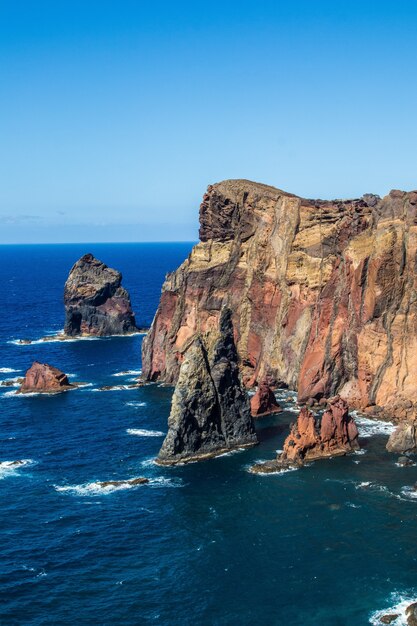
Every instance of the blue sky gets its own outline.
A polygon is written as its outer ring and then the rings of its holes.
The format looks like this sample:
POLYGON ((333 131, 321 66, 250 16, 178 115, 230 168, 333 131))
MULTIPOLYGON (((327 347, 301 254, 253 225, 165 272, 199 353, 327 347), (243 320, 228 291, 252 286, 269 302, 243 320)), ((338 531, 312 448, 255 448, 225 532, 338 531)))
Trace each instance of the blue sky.
POLYGON ((0 243, 29 242, 196 240, 199 202, 208 184, 227 178, 250 178, 308 197, 355 197, 367 192, 385 194, 392 188, 417 189, 417 3, 413 0, 390 1, 320 0, 191 2, 89 1, 0 0, 0 243))

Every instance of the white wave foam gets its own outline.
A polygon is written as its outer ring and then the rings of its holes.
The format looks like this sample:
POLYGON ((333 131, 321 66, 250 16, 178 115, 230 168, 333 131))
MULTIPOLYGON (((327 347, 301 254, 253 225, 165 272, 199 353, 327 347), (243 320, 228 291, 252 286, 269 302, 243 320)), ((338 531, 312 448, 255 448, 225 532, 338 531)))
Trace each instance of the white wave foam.
POLYGON ((147 403, 143 401, 133 401, 125 403, 127 406, 131 406, 136 408, 141 407, 147 406, 147 403))
POLYGON ((98 481, 82 484, 81 485, 65 486, 54 485, 55 490, 59 492, 69 493, 81 496, 86 496, 107 495, 114 492, 129 489, 133 489, 144 486, 143 484, 132 484, 132 478, 125 481, 118 481, 118 484, 114 485, 109 485, 103 486, 102 482, 98 481))
POLYGON ((410 604, 417 602, 417 598, 407 594, 395 593, 391 595, 390 601, 392 605, 385 609, 375 611, 371 615, 369 621, 373 626, 382 626, 381 618, 385 615, 399 615, 396 619, 390 623, 393 626, 407 626, 407 621, 406 610, 410 604))
POLYGON ((5 387, 11 387, 9 386, 15 387, 19 387, 21 382, 21 378, 19 377, 14 377, 16 378, 5 379, 0 382, 0 386, 5 387), (7 383, 9 384, 4 384, 7 383))
POLYGON ((0 480, 12 475, 18 475, 21 468, 26 467, 35 463, 32 459, 24 459, 16 461, 6 461, 0 462, 0 480))
POLYGON ((140 375, 142 372, 142 370, 140 369, 138 370, 128 370, 114 373, 114 374, 111 375, 114 377, 119 377, 140 375))
POLYGON ((87 496, 97 496, 108 495, 115 492, 130 489, 135 489, 139 487, 148 486, 156 488, 167 487, 180 487, 184 486, 181 479, 173 478, 158 477, 156 478, 151 478, 148 483, 140 484, 132 484, 132 478, 125 481, 118 481, 118 484, 114 485, 104 485, 98 481, 77 485, 72 485, 64 486, 54 485, 55 490, 58 492, 67 493, 84 497, 87 496))
POLYGON ((145 459, 145 460, 141 462, 141 466, 145 468, 148 467, 153 467, 157 465, 156 463, 156 459, 153 457, 151 458, 145 459))
POLYGON ((127 429, 127 433, 131 435, 139 436, 144 437, 160 437, 165 435, 166 434, 161 431, 150 430, 142 429, 127 429))
POLYGON ((156 477, 158 478, 153 478, 149 480, 149 486, 155 488, 162 488, 166 487, 171 488, 179 488, 185 486, 182 480, 177 478, 156 477))
POLYGON ((20 372, 23 370, 10 368, 6 367, 2 367, 4 368, 0 368, 0 373, 15 373, 20 372))
POLYGON ((351 414, 354 418, 359 432, 359 436, 363 438, 368 438, 372 436, 379 435, 390 435, 395 431, 396 427, 392 422, 390 422, 374 419, 370 419, 357 414, 355 411, 351 411, 351 414))
POLYGON ((93 392, 107 392, 111 391, 130 390, 135 390, 139 388, 135 385, 113 385, 115 386, 111 386, 104 388, 96 388, 90 390, 93 392))
POLYGON ((406 499, 411 500, 417 500, 417 490, 414 488, 409 486, 405 486, 401 489, 401 493, 406 499))

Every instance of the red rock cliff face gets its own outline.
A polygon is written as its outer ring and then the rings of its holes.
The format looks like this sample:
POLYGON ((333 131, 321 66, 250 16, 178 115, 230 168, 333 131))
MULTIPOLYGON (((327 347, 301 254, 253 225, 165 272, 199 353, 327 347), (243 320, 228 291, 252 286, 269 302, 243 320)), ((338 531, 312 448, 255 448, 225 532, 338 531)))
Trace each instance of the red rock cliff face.
POLYGON ((417 192, 393 191, 384 199, 369 194, 360 199, 345 201, 307 200, 265 185, 243 180, 231 180, 209 186, 200 208, 200 243, 195 246, 189 258, 164 282, 160 305, 143 348, 143 372, 147 379, 175 382, 183 354, 195 335, 217 326, 220 309, 224 303, 231 308, 242 372, 247 387, 261 380, 286 384, 298 390, 300 401, 340 394, 352 407, 387 406, 395 413, 397 403, 417 400, 417 253, 417 192))

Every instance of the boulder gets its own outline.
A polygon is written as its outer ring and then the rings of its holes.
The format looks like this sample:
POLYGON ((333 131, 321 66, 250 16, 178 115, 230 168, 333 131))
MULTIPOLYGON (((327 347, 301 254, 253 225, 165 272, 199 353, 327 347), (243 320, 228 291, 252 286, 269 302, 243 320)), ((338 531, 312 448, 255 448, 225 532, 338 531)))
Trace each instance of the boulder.
POLYGON ((394 432, 390 436, 386 445, 387 450, 390 452, 402 454, 407 453, 413 453, 417 452, 417 444, 416 421, 411 422, 404 422, 399 424, 394 432))
POLYGON ((29 393, 33 392, 40 393, 55 393, 65 391, 77 386, 70 383, 66 374, 57 368, 45 363, 42 363, 35 361, 27 371, 18 393, 29 393))
POLYGON ((218 328, 207 334, 195 336, 184 355, 177 384, 173 395, 170 415, 168 421, 168 432, 161 448, 156 463, 163 465, 169 465, 210 458, 237 448, 253 446, 257 441, 248 398, 242 386, 240 378, 230 310, 226 308, 222 311, 218 328))
POLYGON ((258 418, 270 414, 281 412, 282 408, 277 401, 273 392, 269 385, 264 381, 259 384, 256 394, 251 399, 250 403, 251 407, 251 413, 254 418, 258 418))
POLYGON ((121 286, 122 276, 120 272, 110 268, 91 254, 86 254, 74 264, 70 272, 64 288, 64 302, 66 315, 64 334, 68 336, 87 335, 103 336, 108 335, 123 335, 133 333, 137 331, 134 314, 131 307, 130 297, 127 291, 121 286))

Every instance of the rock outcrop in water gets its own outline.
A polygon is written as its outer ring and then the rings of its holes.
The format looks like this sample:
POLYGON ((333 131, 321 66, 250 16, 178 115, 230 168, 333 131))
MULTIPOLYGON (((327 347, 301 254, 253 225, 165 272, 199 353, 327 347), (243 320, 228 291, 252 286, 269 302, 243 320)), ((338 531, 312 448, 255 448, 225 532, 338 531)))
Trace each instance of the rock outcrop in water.
POLYGON ((360 448, 358 440, 358 430, 353 418, 349 414, 347 403, 338 396, 329 400, 327 408, 320 419, 315 417, 313 413, 306 407, 302 408, 295 423, 291 427, 291 431, 284 443, 283 452, 279 454, 275 461, 256 464, 251 470, 256 473, 267 473, 301 465, 306 462, 326 458, 345 455, 360 448))
POLYGON ((282 411, 281 407, 277 401, 273 392, 267 382, 261 381, 255 394, 251 399, 250 403, 251 407, 251 413, 254 418, 257 418, 282 411))
POLYGON ((128 292, 121 286, 122 276, 120 272, 110 268, 90 254, 86 254, 72 267, 65 285, 64 300, 66 315, 64 334, 69 336, 86 335, 105 336, 103 335, 131 334, 137 330, 128 292))
POLYGON ((77 386, 70 383, 66 374, 60 370, 48 364, 35 361, 26 373, 22 384, 18 392, 19 393, 55 393, 65 391, 76 387, 77 386))
POLYGON ((321 420, 317 420, 307 408, 302 408, 296 422, 292 427, 290 434, 285 441, 283 454, 286 459, 293 462, 313 460, 319 458, 343 455, 359 449, 358 432, 355 422, 348 412, 348 404, 338 396, 329 401, 328 407, 322 415, 321 420))
POLYGON ((330 397, 338 393, 354 408, 382 405, 395 417, 399 405, 408 402, 416 413, 417 383, 417 264, 417 192, 392 191, 384 198, 369 194, 354 200, 307 200, 271 187, 244 180, 228 180, 209 187, 200 208, 200 242, 177 271, 168 276, 163 287, 160 304, 150 332, 143 345, 143 371, 147 379, 175 382, 185 350, 198 329, 203 332, 214 325, 226 300, 232 310, 238 350, 245 384, 251 386, 264 379, 286 384, 298 392, 300 401, 330 397))
POLYGON ((237 353, 234 340, 230 309, 224 308, 221 313, 218 327, 193 338, 184 354, 175 390, 173 395, 171 411, 168 422, 168 432, 158 455, 157 464, 166 465, 207 459, 237 448, 252 446, 257 443, 248 397, 240 382, 237 353))
POLYGON ((411 422, 406 422, 399 424, 394 432, 389 437, 386 447, 389 452, 397 453, 401 454, 406 453, 417 453, 417 424, 416 420, 411 422))

